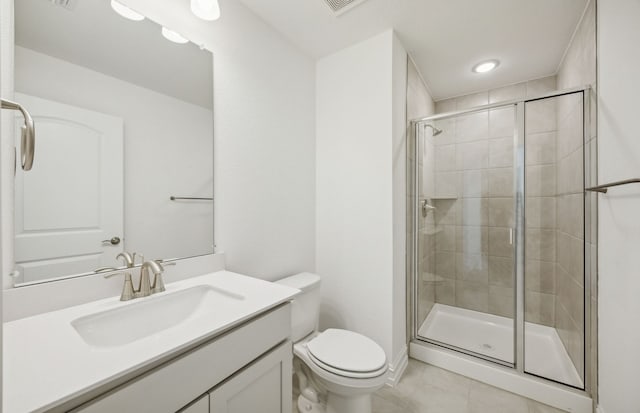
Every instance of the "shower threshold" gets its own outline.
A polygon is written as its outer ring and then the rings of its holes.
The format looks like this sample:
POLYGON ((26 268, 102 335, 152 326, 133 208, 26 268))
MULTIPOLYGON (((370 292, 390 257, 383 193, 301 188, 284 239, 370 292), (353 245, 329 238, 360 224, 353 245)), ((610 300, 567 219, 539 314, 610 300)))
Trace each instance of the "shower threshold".
MULTIPOLYGON (((418 331, 419 337, 456 347, 510 363, 514 363, 514 323, 513 319, 455 307, 436 303, 418 331)), ((555 329, 547 326, 525 322, 525 371, 529 373, 580 388, 584 385, 555 329)))

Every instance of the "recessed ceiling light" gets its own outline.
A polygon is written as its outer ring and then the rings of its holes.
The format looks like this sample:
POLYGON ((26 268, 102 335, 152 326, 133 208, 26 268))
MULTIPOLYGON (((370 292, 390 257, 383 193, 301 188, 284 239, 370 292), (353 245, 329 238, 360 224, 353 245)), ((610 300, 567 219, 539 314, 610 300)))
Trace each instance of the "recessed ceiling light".
POLYGON ((473 72, 478 73, 485 73, 490 71, 493 70, 498 67, 500 63, 499 60, 495 59, 494 60, 490 60, 481 62, 475 65, 472 69, 473 72))
POLYGON ((212 21, 217 20, 220 16, 220 8, 217 0, 191 0, 190 3, 192 12, 198 17, 204 20, 212 21))
POLYGON ((176 43, 183 44, 188 42, 188 39, 187 39, 178 33, 169 29, 165 28, 167 27, 162 27, 162 35, 167 39, 171 41, 176 43))
POLYGON ((137 21, 141 21, 146 18, 144 16, 134 11, 128 7, 115 0, 111 0, 111 7, 121 16, 131 20, 137 21))

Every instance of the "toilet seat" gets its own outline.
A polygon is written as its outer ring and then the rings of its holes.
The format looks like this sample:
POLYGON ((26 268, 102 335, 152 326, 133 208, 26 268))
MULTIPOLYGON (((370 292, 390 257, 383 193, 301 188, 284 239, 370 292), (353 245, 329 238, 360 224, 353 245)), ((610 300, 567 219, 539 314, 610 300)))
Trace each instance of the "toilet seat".
POLYGON ((388 370, 386 366, 379 372, 377 376, 368 378, 360 377, 349 377, 353 373, 335 370, 337 374, 321 366, 312 359, 306 344, 306 340, 294 344, 294 355, 300 359, 314 374, 319 381, 322 382, 324 387, 333 392, 339 394, 365 394, 376 390, 384 385, 387 380, 388 370))
POLYGON ((330 373, 348 378, 357 379, 362 379, 373 378, 378 377, 383 374, 387 371, 387 367, 385 366, 379 370, 375 371, 368 372, 362 373, 349 371, 338 369, 326 364, 319 360, 315 358, 312 354, 308 352, 309 357, 310 361, 320 368, 330 373))
POLYGON ((327 371, 341 376, 353 378, 370 378, 377 377, 385 373, 387 369, 386 355, 379 345, 367 337, 351 331, 338 329, 328 329, 309 340, 306 346, 308 356, 312 362, 327 371))

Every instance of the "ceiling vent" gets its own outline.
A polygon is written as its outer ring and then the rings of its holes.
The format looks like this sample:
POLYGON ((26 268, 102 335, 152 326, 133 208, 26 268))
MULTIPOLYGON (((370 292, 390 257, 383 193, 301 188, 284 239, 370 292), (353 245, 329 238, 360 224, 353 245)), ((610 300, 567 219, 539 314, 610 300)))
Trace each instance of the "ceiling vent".
POLYGON ((324 0, 334 13, 337 16, 351 10, 366 0, 324 0))
POLYGON ((53 4, 64 8, 68 10, 73 10, 77 4, 77 0, 50 0, 53 4))

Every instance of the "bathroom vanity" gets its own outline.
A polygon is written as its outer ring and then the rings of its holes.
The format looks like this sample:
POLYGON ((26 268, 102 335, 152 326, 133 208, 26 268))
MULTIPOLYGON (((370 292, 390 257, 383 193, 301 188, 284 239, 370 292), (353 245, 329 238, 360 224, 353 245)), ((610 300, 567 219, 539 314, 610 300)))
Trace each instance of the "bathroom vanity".
POLYGON ((191 413, 260 411, 271 413, 291 411, 292 348, 290 339, 291 327, 290 301, 299 290, 226 271, 220 271, 169 284, 166 292, 126 302, 114 297, 5 323, 4 330, 4 378, 3 411, 15 413, 26 412, 72 412, 101 413, 124 412, 187 412, 191 413))
MULTIPOLYGON (((176 39, 178 27, 168 27, 142 15, 132 20, 121 10, 129 10, 123 4, 101 0, 54 2, 39 0, 10 0, 7 33, 13 33, 2 60, 16 77, 6 97, 21 102, 33 116, 37 130, 36 156, 32 171, 17 169, 13 187, 6 185, 6 204, 13 204, 14 228, 3 226, 3 231, 15 234, 10 243, 3 242, 3 251, 13 255, 13 268, 3 276, 3 374, 2 411, 7 412, 220 412, 291 412, 291 370, 292 358, 290 301, 299 290, 224 271, 224 265, 211 267, 215 258, 213 184, 213 54, 198 39, 176 39), (166 292, 158 285, 140 282, 136 295, 132 291, 119 299, 123 279, 112 276, 130 271, 138 283, 136 259, 119 260, 126 251, 142 256, 141 276, 147 267, 166 266, 166 292)), ((190 34, 209 33, 205 22, 183 22, 190 34)))
POLYGON ((13 189, 6 192, 15 212, 12 245, 14 265, 10 274, 4 274, 4 310, 2 411, 14 413, 35 412, 255 412, 291 412, 291 370, 292 358, 290 301, 299 290, 228 272, 209 264, 216 259, 213 226, 213 54, 200 42, 167 38, 167 27, 141 15, 133 21, 121 13, 124 6, 101 0, 61 2, 13 0, 9 31, 15 34, 8 64, 16 75, 9 97, 27 106, 37 126, 37 152, 32 171, 17 170, 13 189), (166 269, 167 290, 138 287, 139 294, 123 295, 131 301, 120 301, 121 279, 110 276, 130 271, 138 282, 136 259, 118 261, 125 251, 136 252, 149 267, 161 263, 166 269))

